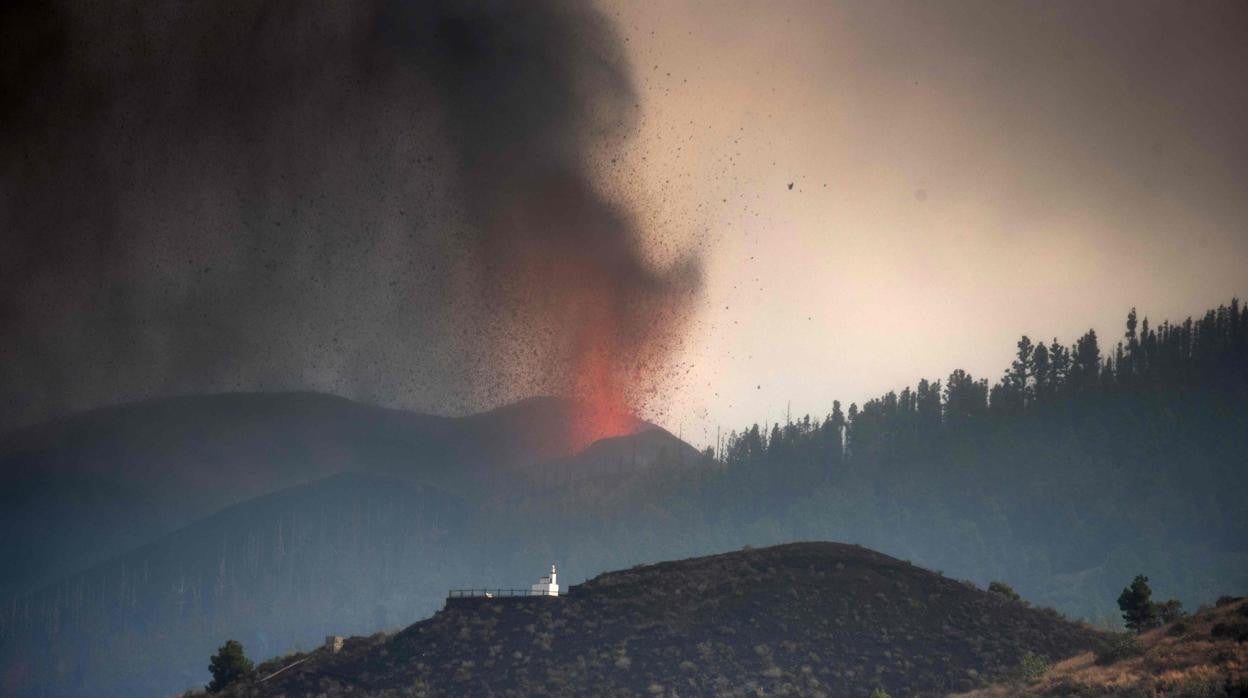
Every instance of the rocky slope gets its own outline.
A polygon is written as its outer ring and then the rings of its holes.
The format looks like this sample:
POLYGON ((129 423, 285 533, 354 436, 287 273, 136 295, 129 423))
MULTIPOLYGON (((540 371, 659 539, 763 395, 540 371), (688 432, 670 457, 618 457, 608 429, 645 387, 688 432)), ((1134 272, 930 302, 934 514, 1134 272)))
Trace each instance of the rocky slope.
POLYGON ((704 557, 603 574, 556 598, 488 599, 453 603, 441 612, 394 635, 350 639, 338 654, 324 649, 267 662, 248 680, 229 689, 231 696, 372 695, 789 695, 864 696, 878 686, 895 695, 942 695, 955 690, 967 690, 1011 674, 1026 651, 1060 658, 1085 651, 1101 642, 1100 634, 1045 610, 1038 610, 858 546, 806 542, 704 557))

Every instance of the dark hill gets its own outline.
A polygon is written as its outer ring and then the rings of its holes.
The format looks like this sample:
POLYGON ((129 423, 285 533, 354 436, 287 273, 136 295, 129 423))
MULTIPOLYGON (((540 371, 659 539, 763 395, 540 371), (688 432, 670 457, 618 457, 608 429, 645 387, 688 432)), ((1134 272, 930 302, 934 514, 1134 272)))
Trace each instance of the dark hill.
POLYGON ((355 695, 709 695, 724 694, 864 696, 878 686, 896 695, 938 695, 968 689, 1011 672, 1026 651, 1059 658, 1087 650, 1098 642, 1098 633, 1045 610, 1037 610, 858 546, 807 542, 666 563, 599 575, 562 597, 462 601, 390 637, 352 638, 337 655, 322 650, 261 665, 251 682, 232 691, 234 696, 355 695), (308 660, 268 680, 259 680, 306 656, 308 660))

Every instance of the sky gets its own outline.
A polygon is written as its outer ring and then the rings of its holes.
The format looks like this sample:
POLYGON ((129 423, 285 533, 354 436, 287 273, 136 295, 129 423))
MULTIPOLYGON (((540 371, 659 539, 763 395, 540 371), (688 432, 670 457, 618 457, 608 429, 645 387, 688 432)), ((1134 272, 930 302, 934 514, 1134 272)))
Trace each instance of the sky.
POLYGON ((716 430, 830 410, 832 400, 859 401, 961 368, 995 381, 1010 362, 1019 335, 1070 342, 1089 328, 1113 341, 1132 305, 1155 321, 1195 315, 1248 291, 1248 55, 1248 8, 1241 3, 995 2, 788 2, 767 4, 718 1, 701 3, 618 3, 606 9, 623 34, 635 67, 643 114, 634 153, 639 177, 650 192, 647 224, 678 240, 690 227, 708 230, 703 304, 683 355, 689 370, 676 385, 666 426, 701 444, 714 443, 716 430))
POLYGON ((542 393, 602 391, 699 446, 714 443, 716 431, 828 410, 961 369, 996 380, 1022 334, 1069 343, 1089 328, 1116 339, 1132 305, 1154 320, 1179 319, 1248 293, 1248 43, 1248 6, 1241 2, 635 2, 474 4, 374 0, 329 8, 272 1, 225 13, 218 7, 134 3, 124 12, 79 5, 12 5, 0 17, 12 58, 0 67, 0 431, 92 407, 173 394, 238 390, 319 390, 399 408, 459 415, 542 393))

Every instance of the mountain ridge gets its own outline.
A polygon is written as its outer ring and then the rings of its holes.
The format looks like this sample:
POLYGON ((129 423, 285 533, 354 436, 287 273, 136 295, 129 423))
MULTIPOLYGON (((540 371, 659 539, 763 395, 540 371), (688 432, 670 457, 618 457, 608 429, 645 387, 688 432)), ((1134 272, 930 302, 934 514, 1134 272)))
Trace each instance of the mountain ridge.
MULTIPOLYGON (((464 417, 443 417, 374 406, 321 392, 279 392, 271 393, 230 393, 162 398, 90 410, 0 436, 0 527, 9 534, 0 554, 18 562, 0 573, 0 595, 12 598, 152 541, 201 517, 261 495, 347 471, 364 470, 435 484, 444 489, 469 493, 501 472, 515 472, 546 461, 575 456, 561 441, 577 417, 577 402, 560 397, 535 397, 464 417)), ((637 429, 658 428, 635 418, 637 429)))

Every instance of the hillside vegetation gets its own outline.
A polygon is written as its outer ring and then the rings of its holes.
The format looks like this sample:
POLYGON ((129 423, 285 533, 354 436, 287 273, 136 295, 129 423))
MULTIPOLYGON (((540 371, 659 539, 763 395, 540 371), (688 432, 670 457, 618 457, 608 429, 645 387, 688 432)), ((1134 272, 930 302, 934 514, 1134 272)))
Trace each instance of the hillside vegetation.
POLYGON ((736 530, 744 539, 761 544, 780 537, 848 539, 977 580, 1006 579, 1027 598, 1102 622, 1117 622, 1113 601, 1124 580, 1146 571, 1163 592, 1193 604, 1248 587, 1248 370, 1248 310, 1235 301, 1192 320, 1154 324, 1130 311, 1121 340, 1109 343, 1091 330, 1069 345, 1020 338, 1014 360, 995 384, 960 370, 843 410, 838 402, 824 419, 804 418, 760 429, 757 425, 729 436, 722 450, 723 476, 697 490, 714 528, 736 530))
POLYGON ((783 695, 864 696, 877 687, 904 696, 941 695, 1008 675, 1027 651, 1062 657, 1097 645, 1099 633, 1059 617, 860 547, 827 543, 785 545, 660 564, 600 575, 559 598, 484 599, 454 603, 433 617, 392 635, 349 639, 337 655, 324 650, 265 663, 244 683, 225 693, 232 696, 361 695, 385 696, 676 695, 783 695), (300 663, 267 680, 261 680, 295 661, 300 663))
POLYGON ((1008 698, 1013 696, 1060 697, 1130 696, 1134 697, 1173 696, 1180 698, 1248 697, 1248 601, 1228 599, 1215 608, 1204 609, 1189 617, 1143 634, 1137 639, 1125 638, 1116 642, 1118 652, 1088 652, 1059 662, 1036 681, 995 686, 964 694, 961 698, 1008 698))

